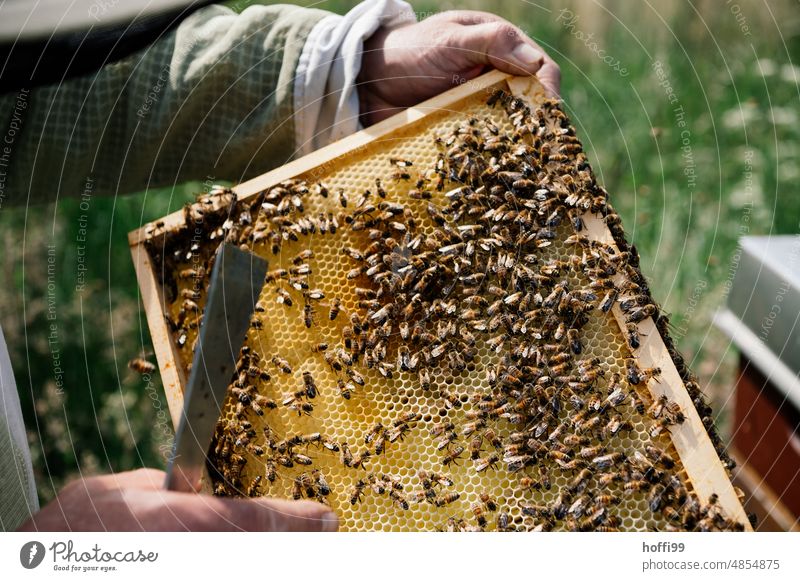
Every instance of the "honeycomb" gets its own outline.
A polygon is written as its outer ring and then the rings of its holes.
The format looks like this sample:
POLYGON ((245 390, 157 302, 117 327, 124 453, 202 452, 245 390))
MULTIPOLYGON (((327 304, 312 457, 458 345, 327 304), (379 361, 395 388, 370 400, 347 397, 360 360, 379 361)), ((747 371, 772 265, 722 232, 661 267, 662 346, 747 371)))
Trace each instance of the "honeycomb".
POLYGON ((269 260, 269 269, 209 453, 214 494, 314 499, 329 505, 339 515, 341 531, 484 530, 708 530, 741 528, 709 499, 698 499, 670 440, 669 427, 684 418, 672 401, 653 401, 646 385, 658 372, 636 367, 629 342, 607 306, 625 300, 632 323, 655 310, 634 254, 618 235, 620 252, 601 247, 582 236, 581 216, 588 212, 603 216, 613 231, 616 216, 594 179, 573 130, 557 103, 546 100, 532 111, 522 102, 498 91, 471 96, 455 110, 440 111, 415 124, 244 201, 222 188, 184 210, 185 226, 148 246, 170 296, 167 317, 183 366, 190 367, 213 255, 222 239, 233 242, 269 260), (615 264, 631 283, 624 287, 607 282, 615 264))

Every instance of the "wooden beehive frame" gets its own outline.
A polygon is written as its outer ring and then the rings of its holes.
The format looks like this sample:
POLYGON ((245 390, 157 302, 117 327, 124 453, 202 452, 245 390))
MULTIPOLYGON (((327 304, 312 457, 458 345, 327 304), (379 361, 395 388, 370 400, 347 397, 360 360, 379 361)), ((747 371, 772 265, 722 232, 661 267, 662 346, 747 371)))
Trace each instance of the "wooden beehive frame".
MULTIPOLYGON (((660 367, 661 378, 647 382, 653 399, 665 394, 685 411, 686 421, 670 428, 672 441, 694 489, 700 498, 707 498, 713 493, 718 495, 720 504, 731 518, 744 524, 746 530, 751 530, 747 517, 688 392, 653 320, 649 318, 639 323, 641 344, 633 353, 642 367, 660 367)), ((442 110, 458 110, 460 101, 480 93, 488 95, 499 86, 532 104, 543 96, 543 88, 534 77, 515 77, 494 71, 466 83, 371 127, 233 188, 238 200, 247 199, 285 180, 313 172, 317 168, 332 168, 347 154, 368 149, 372 143, 391 136, 395 131, 404 130, 442 110)), ((183 392, 187 378, 165 319, 168 305, 159 278, 144 243, 153 230, 144 227, 129 234, 129 242, 150 330, 173 423, 177 426, 183 406, 183 392)), ((606 224, 594 214, 583 215, 589 238, 614 246, 615 242, 606 224)), ((179 229, 184 221, 183 212, 176 212, 162 219, 159 225, 160 236, 179 229)), ((613 313, 623 332, 627 321, 619 305, 614 304, 613 313)))

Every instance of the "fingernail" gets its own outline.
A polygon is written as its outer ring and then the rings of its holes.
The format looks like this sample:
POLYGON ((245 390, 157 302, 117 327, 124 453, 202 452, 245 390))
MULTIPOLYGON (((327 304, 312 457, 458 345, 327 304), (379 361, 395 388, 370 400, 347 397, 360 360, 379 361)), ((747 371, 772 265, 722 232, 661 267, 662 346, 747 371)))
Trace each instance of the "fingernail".
POLYGON ((332 512, 326 512, 322 517, 322 532, 334 532, 338 530, 338 518, 336 514, 332 512))
POLYGON ((514 48, 511 54, 517 61, 528 65, 535 64, 543 59, 542 53, 530 45, 525 43, 521 43, 514 48))

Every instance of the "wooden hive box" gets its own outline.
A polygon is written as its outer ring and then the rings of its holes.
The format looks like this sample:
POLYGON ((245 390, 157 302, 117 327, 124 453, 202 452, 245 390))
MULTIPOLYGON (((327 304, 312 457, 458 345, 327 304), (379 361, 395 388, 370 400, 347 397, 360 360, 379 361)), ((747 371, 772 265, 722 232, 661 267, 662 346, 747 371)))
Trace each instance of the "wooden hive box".
POLYGON ((556 102, 547 99, 537 80, 491 72, 367 129, 232 189, 203 197, 196 204, 131 233, 129 241, 173 422, 177 423, 203 303, 210 257, 225 238, 269 259, 270 269, 210 453, 215 493, 315 498, 337 510, 344 530, 706 530, 751 528, 719 453, 720 446, 696 383, 675 351, 650 296, 617 217, 594 178, 572 127, 556 102))

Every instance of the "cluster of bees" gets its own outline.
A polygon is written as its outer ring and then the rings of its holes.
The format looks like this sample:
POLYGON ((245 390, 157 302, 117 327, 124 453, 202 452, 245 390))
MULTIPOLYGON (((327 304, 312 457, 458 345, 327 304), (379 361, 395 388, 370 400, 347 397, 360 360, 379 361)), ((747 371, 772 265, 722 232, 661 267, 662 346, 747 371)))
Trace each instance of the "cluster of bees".
MULTIPOLYGON (((505 470, 511 489, 532 499, 510 507, 483 490, 462 517, 449 515, 440 530, 618 530, 623 523, 615 511, 630 496, 642 496, 667 530, 736 530, 743 526, 727 518, 713 497, 702 502, 685 484, 669 448, 668 429, 686 420, 679 406, 664 396, 653 401, 644 385, 661 374, 658 368, 643 368, 629 355, 621 372, 611 372, 607 361, 591 355, 584 332, 592 317, 605 316, 618 304, 626 319, 625 338, 631 351, 639 346, 638 322, 653 316, 715 444, 720 446, 698 388, 665 332, 668 322, 652 300, 635 251, 626 244, 620 221, 593 175, 575 132, 556 101, 547 101, 532 111, 523 101, 497 90, 487 104, 505 111, 513 130, 500 129, 491 119, 472 117, 433 144, 438 153, 432 167, 418 168, 413 160, 390 158, 391 172, 367 191, 353 192, 296 179, 285 182, 247 201, 218 203, 231 192, 220 189, 186 210, 187 225, 202 221, 213 239, 233 241, 260 254, 275 255, 304 237, 348 231, 360 244, 341 248, 356 299, 353 307, 313 286, 314 252, 306 249, 280 259, 281 267, 270 270, 250 328, 261 330, 267 301, 276 301, 311 329, 324 318, 341 328, 339 341, 310 344, 308 357, 321 357, 337 383, 325 386, 305 370, 295 391, 268 398, 263 387, 277 375, 293 376, 294 369, 280 353, 259 353, 252 343, 243 346, 229 392, 232 417, 220 420, 211 452, 215 493, 222 495, 269 495, 270 485, 283 475, 292 481, 292 497, 328 502, 337 491, 308 452, 310 446, 337 459, 343 469, 361 471, 348 491, 338 491, 355 507, 369 492, 389 498, 402 511, 422 503, 445 510, 464 496, 449 469, 466 463, 478 474, 505 470), (390 422, 375 423, 359 442, 337 441, 317 432, 282 437, 269 427, 269 412, 282 409, 313 419, 317 399, 323 391, 351 401, 372 377, 388 379, 411 376, 422 391, 436 394, 440 409, 402 411, 390 422), (399 446, 413 429, 434 448, 442 471, 418 470, 416 484, 371 466, 390 446, 399 446), (487 386, 467 396, 433 379, 443 370, 455 377, 481 369, 487 386), (614 235, 615 247, 589 238, 582 217, 587 212, 600 215, 614 235), (615 440, 634 430, 633 422, 645 422, 651 440, 639 449, 622 451, 615 440), (309 211, 319 197, 332 200, 337 210, 309 211), (244 466, 253 461, 264 468, 254 477, 244 478, 244 466), (566 476, 567 484, 558 488, 552 480, 566 476), (567 257, 555 250, 559 243, 568 249, 567 257)), ((177 266, 178 279, 200 279, 210 270, 210 253, 186 235, 167 257, 177 266)), ((198 297, 178 290, 173 290, 182 306, 171 324, 181 348, 202 317, 198 297)))

